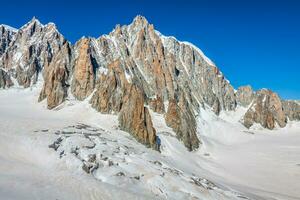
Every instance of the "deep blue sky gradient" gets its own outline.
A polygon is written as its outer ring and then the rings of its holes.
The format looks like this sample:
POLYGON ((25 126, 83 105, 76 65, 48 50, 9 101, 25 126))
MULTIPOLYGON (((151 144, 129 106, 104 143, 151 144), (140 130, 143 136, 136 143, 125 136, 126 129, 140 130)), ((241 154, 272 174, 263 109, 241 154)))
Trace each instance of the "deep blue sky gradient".
POLYGON ((62 34, 73 43, 83 36, 89 36, 98 37, 103 34, 109 33, 117 24, 129 24, 136 15, 144 15, 150 23, 154 24, 155 28, 165 35, 172 35, 181 40, 191 42, 203 50, 206 55, 211 58, 235 87, 247 84, 252 85, 255 89, 264 88, 269 88, 279 93, 282 98, 295 99, 300 99, 300 1, 295 0, 269 1, 271 0, 251 1, 244 0, 236 1, 190 0, 178 1, 174 0, 160 1, 155 0, 149 1, 138 0, 122 1, 94 1, 90 0, 80 1, 65 1, 61 0, 43 1, 28 0, 24 1, 13 1, 5 0, 1 2, 0 22, 18 28, 35 16, 43 23, 54 22, 62 34))

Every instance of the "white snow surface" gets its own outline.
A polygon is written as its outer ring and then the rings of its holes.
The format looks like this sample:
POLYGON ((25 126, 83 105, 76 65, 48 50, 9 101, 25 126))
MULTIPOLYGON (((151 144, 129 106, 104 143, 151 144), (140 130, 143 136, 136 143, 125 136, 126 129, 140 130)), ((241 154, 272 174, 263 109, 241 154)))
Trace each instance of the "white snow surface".
POLYGON ((241 125, 239 121, 246 109, 241 107, 234 112, 221 112, 220 116, 216 116, 208 109, 201 109, 198 119, 198 135, 203 143, 199 150, 192 152, 188 152, 181 142, 176 139, 175 134, 165 123, 162 115, 151 112, 154 125, 162 142, 161 153, 152 150, 139 143, 128 134, 118 129, 117 116, 100 114, 91 108, 87 100, 82 102, 70 100, 53 110, 47 110, 45 102, 37 103, 39 88, 22 89, 14 88, 9 90, 0 90, 0 199, 10 200, 55 199, 80 199, 84 200, 103 199, 275 199, 300 199, 300 123, 290 123, 284 128, 271 131, 263 129, 248 130, 241 125), (91 173, 87 173, 82 169, 83 165, 90 166, 91 173))

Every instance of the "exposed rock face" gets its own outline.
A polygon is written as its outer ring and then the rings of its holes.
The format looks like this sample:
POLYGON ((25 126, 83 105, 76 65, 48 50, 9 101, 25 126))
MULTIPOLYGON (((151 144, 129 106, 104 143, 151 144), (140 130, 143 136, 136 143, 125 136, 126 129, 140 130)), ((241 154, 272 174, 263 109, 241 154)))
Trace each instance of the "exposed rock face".
POLYGON ((52 61, 49 66, 44 68, 44 85, 39 97, 39 101, 42 101, 43 99, 47 98, 47 104, 49 109, 55 108, 56 107, 64 101, 67 96, 67 91, 69 86, 68 81, 70 71, 71 55, 71 50, 70 46, 68 42, 66 42, 63 46, 61 50, 54 56, 52 61))
POLYGON ((254 91, 253 91, 251 86, 247 85, 248 86, 243 86, 239 87, 236 93, 236 99, 238 104, 245 107, 250 105, 250 104, 253 100, 255 98, 255 94, 254 91))
POLYGON ((4 70, 0 69, 0 88, 8 88, 13 85, 13 84, 9 76, 4 70))
POLYGON ((164 51, 167 58, 167 66, 173 66, 172 72, 172 78, 176 84, 174 84, 174 88, 180 87, 187 94, 191 94, 191 96, 186 99, 191 102, 192 106, 197 111, 199 106, 204 103, 212 107, 215 106, 216 115, 221 110, 234 110, 236 107, 236 102, 233 88, 218 69, 209 59, 205 57, 201 51, 189 43, 179 42, 175 39, 171 37, 162 37, 162 40, 165 47, 164 51))
POLYGON ((93 96, 91 100, 92 107, 99 111, 99 112, 106 113, 118 113, 121 109, 121 107, 123 103, 123 98, 125 94, 125 91, 129 84, 125 77, 125 73, 121 70, 120 65, 120 60, 117 60, 113 62, 108 66, 108 73, 106 74, 101 74, 97 84, 97 89, 93 96))
POLYGON ((58 32, 54 24, 50 23, 44 26, 37 20, 34 17, 30 22, 25 25, 16 32, 10 44, 6 49, 0 59, 0 66, 8 71, 8 74, 16 80, 20 86, 28 87, 36 82, 39 74, 43 68, 49 65, 54 55, 59 51, 61 47, 66 41, 62 35, 58 32))
POLYGON ((285 113, 289 120, 294 121, 294 120, 298 120, 299 122, 300 118, 300 103, 295 101, 289 100, 285 101, 282 101, 283 108, 285 113))
MULTIPOLYGON (((0 25, 0 59, 1 57, 9 46, 13 40, 15 36, 16 32, 16 30, 8 26, 4 25, 0 25)), ((0 88, 8 88, 13 85, 13 84, 9 75, 5 70, 1 69, 1 64, 0 67, 0 88)))
POLYGON ((150 114, 147 107, 144 106, 144 97, 141 91, 136 85, 131 85, 126 89, 126 93, 123 99, 123 103, 122 108, 119 115, 119 122, 122 129, 133 134, 140 142, 151 147, 155 147, 156 132, 153 126, 150 114))
POLYGON ((0 56, 4 53, 9 46, 13 40, 16 33, 16 30, 4 25, 0 25, 0 56))
POLYGON ((244 124, 247 128, 251 127, 254 123, 259 123, 263 127, 270 129, 274 129, 276 124, 277 123, 280 127, 284 127, 286 125, 287 121, 283 108, 281 101, 278 95, 270 90, 262 89, 263 90, 259 90, 256 94, 256 98, 249 109, 244 116, 244 124))
POLYGON ((182 140, 186 147, 191 151, 198 148, 200 143, 199 139, 197 137, 196 121, 193 112, 191 111, 184 98, 184 97, 183 93, 180 97, 179 102, 178 102, 174 99, 169 100, 168 110, 165 117, 166 122, 168 126, 172 127, 175 132, 176 132, 178 139, 182 140))
POLYGON ((158 97, 151 99, 150 97, 149 103, 150 107, 153 111, 161 114, 165 113, 165 108, 163 100, 161 96, 156 96, 158 97))
POLYGON ((95 45, 99 51, 95 56, 95 60, 99 63, 99 72, 111 73, 108 66, 116 60, 119 60, 119 72, 108 77, 100 75, 98 88, 93 97, 91 102, 93 107, 102 112, 118 111, 120 106, 114 102, 118 102, 124 92, 124 86, 120 86, 120 72, 130 84, 132 83, 142 89, 145 97, 145 101, 153 111, 160 113, 165 113, 164 103, 170 99, 179 99, 182 92, 186 95, 180 100, 182 107, 178 107, 178 112, 188 111, 184 114, 179 113, 180 120, 174 129, 179 138, 183 140, 187 147, 191 150, 199 147, 199 141, 196 135, 195 117, 194 113, 198 112, 200 106, 207 104, 214 107, 217 114, 222 110, 234 110, 236 106, 235 94, 233 88, 214 64, 207 58, 203 54, 200 50, 188 43, 182 43, 171 37, 165 37, 155 31, 153 25, 149 24, 145 18, 139 16, 134 19, 133 23, 127 26, 117 26, 113 32, 96 40, 95 45), (107 87, 108 82, 113 83, 107 87), (189 130, 183 130, 187 126, 189 130))
POLYGON ((126 131, 132 134, 137 140, 146 145, 153 147, 155 147, 155 142, 156 132, 153 127, 151 117, 149 113, 148 108, 144 106, 145 102, 145 97, 142 90, 138 88, 135 84, 130 83, 126 78, 119 59, 108 65, 108 74, 101 74, 99 81, 97 84, 97 89, 92 98, 91 101, 92 106, 97 110, 103 113, 119 113, 119 121, 121 129, 126 131))
POLYGON ((91 39, 85 38, 84 38, 77 42, 75 46, 75 52, 77 52, 77 54, 74 63, 73 79, 71 87, 72 94, 78 99, 81 100, 85 99, 88 96, 93 92, 95 85, 95 76, 96 70, 98 67, 98 65, 94 58, 92 54, 91 39))

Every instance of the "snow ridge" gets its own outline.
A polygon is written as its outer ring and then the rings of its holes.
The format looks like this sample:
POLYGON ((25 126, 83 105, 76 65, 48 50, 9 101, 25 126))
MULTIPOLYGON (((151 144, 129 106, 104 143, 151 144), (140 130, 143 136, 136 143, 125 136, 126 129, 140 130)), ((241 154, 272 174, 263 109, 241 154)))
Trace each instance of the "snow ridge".
POLYGON ((197 47, 193 44, 189 42, 185 41, 181 41, 176 38, 177 37, 171 36, 166 36, 161 33, 160 32, 156 30, 155 32, 163 39, 164 47, 166 43, 165 40, 166 39, 173 39, 179 42, 180 44, 184 44, 191 47, 194 50, 199 53, 201 57, 205 60, 206 63, 212 66, 215 66, 215 63, 208 58, 203 52, 202 50, 197 47))
POLYGON ((17 32, 19 30, 15 28, 4 24, 0 24, 0 28, 1 26, 4 27, 6 29, 7 29, 13 32, 17 32))

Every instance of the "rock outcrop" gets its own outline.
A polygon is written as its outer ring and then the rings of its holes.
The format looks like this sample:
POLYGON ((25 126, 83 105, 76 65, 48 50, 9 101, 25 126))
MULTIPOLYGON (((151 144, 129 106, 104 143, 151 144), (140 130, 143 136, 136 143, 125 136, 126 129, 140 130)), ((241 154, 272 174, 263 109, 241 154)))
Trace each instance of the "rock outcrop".
POLYGON ((259 123, 262 127, 270 129, 274 129, 276 124, 277 124, 281 127, 285 126, 287 122, 286 116, 283 109, 283 104, 282 106, 281 100, 277 94, 271 91, 266 89, 262 89, 262 90, 257 91, 256 96, 257 96, 247 112, 245 114, 243 120, 245 121, 243 122, 246 127, 249 128, 255 123, 259 123))
POLYGON ((169 100, 168 110, 165 116, 166 124, 171 127, 172 127, 176 134, 178 139, 183 141, 184 145, 191 151, 198 148, 201 143, 200 142, 197 136, 196 122, 194 114, 190 109, 185 100, 183 95, 182 93, 178 102, 174 99, 169 100))
POLYGON ((95 85, 96 74, 96 70, 98 67, 98 65, 93 56, 92 53, 93 50, 91 44, 91 39, 85 38, 83 38, 79 41, 78 41, 74 48, 75 56, 74 66, 73 71, 73 77, 71 87, 72 94, 79 100, 83 100, 93 92, 95 85))
POLYGON ((153 126, 150 114, 148 108, 144 106, 145 102, 145 97, 143 91, 138 86, 133 83, 130 83, 126 78, 125 73, 122 69, 121 65, 120 60, 116 60, 108 66, 108 72, 105 74, 101 74, 98 82, 97 83, 97 88, 91 100, 92 107, 99 111, 103 113, 119 113, 119 122, 121 129, 130 133, 139 141, 144 144, 153 148, 155 147, 156 132, 153 126))
POLYGON ((254 99, 255 98, 255 94, 251 86, 249 85, 245 86, 243 86, 239 87, 236 93, 236 99, 238 104, 245 107, 250 105, 251 103, 254 99))
POLYGON ((154 148, 155 146, 156 132, 153 126, 150 114, 148 108, 144 106, 144 97, 142 91, 138 87, 134 85, 130 85, 127 89, 126 87, 125 95, 122 101, 122 107, 119 116, 119 121, 121 129, 133 134, 140 142, 146 145, 150 146, 154 148))
POLYGON ((44 84, 41 92, 39 97, 39 101, 43 101, 46 97, 48 108, 50 109, 54 108, 61 104, 66 98, 68 94, 67 92, 68 90, 69 85, 68 81, 70 72, 71 65, 70 67, 71 59, 71 48, 69 43, 65 42, 60 51, 54 56, 52 61, 51 61, 50 65, 44 68, 44 84))
POLYGON ((300 121, 300 103, 295 101, 289 100, 284 100, 283 102, 282 100, 283 109, 286 115, 290 121, 300 121))
POLYGON ((12 86, 13 84, 10 78, 10 77, 4 70, 0 69, 0 88, 8 88, 12 86))
POLYGON ((0 25, 0 56, 4 53, 11 43, 12 42, 17 31, 15 29, 5 25, 0 25))
POLYGON ((129 87, 129 83, 125 77, 124 71, 121 70, 121 66, 120 60, 117 60, 108 65, 108 71, 106 74, 102 73, 99 78, 97 82, 96 90, 93 96, 92 95, 91 103, 92 107, 96 109, 98 111, 104 113, 116 113, 120 112, 122 104, 123 104, 123 98, 125 94, 125 90, 129 87))
POLYGON ((165 107, 163 99, 160 95, 154 98, 150 98, 149 100, 149 103, 148 103, 150 107, 153 111, 161 114, 165 113, 165 107))

